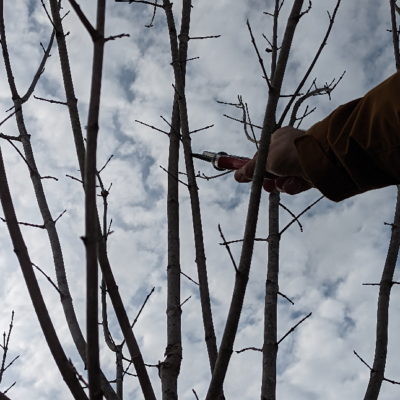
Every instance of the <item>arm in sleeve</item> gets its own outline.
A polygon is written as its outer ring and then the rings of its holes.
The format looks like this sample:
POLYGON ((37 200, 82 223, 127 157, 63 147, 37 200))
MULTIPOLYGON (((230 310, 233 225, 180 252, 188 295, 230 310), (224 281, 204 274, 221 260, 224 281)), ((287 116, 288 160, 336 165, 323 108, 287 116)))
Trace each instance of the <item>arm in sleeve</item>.
POLYGON ((304 135, 296 139, 295 143, 303 169, 310 180, 327 198, 337 202, 347 198, 366 191, 400 183, 400 71, 370 91, 362 98, 343 105, 338 108, 326 118, 312 126, 304 135))

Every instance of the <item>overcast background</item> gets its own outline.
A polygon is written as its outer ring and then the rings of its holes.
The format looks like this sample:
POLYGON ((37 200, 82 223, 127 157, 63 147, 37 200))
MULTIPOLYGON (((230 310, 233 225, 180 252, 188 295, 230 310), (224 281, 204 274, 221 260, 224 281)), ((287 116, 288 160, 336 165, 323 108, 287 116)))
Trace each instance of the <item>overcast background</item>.
MULTIPOLYGON (((99 141, 99 169, 113 153, 114 157, 102 174, 106 187, 113 183, 109 199, 109 215, 113 220, 113 233, 109 239, 109 257, 130 317, 132 321, 146 296, 154 286, 155 291, 134 328, 147 364, 155 364, 162 359, 166 343, 166 195, 167 175, 159 166, 167 167, 168 137, 136 123, 136 119, 168 131, 160 115, 169 120, 174 92, 168 33, 163 10, 158 9, 153 28, 147 28, 154 10, 149 5, 107 2, 106 35, 129 33, 130 37, 106 43, 99 141)), ((361 285, 380 281, 391 229, 383 223, 392 222, 397 191, 391 187, 352 198, 337 204, 324 199, 302 218, 303 234, 294 223, 281 239, 280 290, 295 302, 295 306, 279 298, 278 333, 279 338, 310 311, 314 314, 278 347, 278 399, 306 400, 363 399, 370 372, 353 354, 354 349, 371 365, 373 361, 378 287, 361 285)), ((216 100, 235 103, 239 94, 248 103, 253 123, 262 124, 268 91, 245 25, 248 18, 267 66, 270 60, 262 33, 271 38, 272 18, 262 13, 273 10, 272 0, 206 0, 193 3, 190 36, 222 35, 219 39, 189 41, 189 57, 201 57, 187 64, 187 94, 190 130, 214 124, 213 128, 192 135, 193 151, 221 151, 251 157, 256 147, 244 137, 241 124, 225 118, 223 113, 241 119, 241 110, 220 104, 216 100)), ((318 109, 301 125, 305 130, 340 105, 361 96, 395 72, 388 1, 343 0, 331 35, 311 78, 321 85, 347 72, 331 97, 312 98, 307 104, 318 109)), ((41 175, 52 175, 60 179, 43 181, 54 219, 66 208, 67 212, 57 223, 76 312, 85 332, 84 311, 85 277, 84 248, 80 239, 84 232, 82 186, 64 175, 80 176, 66 107, 31 99, 24 106, 24 115, 41 175)), ((37 322, 5 225, 0 223, 0 331, 7 331, 12 310, 16 311, 8 358, 19 357, 0 383, 2 392, 16 380, 17 384, 8 393, 11 399, 71 399, 70 395, 54 363, 37 322)), ((234 281, 234 270, 225 249, 219 245, 218 222, 229 240, 242 238, 250 186, 237 184, 230 175, 215 180, 199 182, 213 313, 218 343, 222 335, 234 281)), ((43 55, 40 43, 47 45, 52 29, 39 1, 16 0, 5 3, 5 21, 10 56, 20 96, 26 92, 43 55)), ((210 377, 197 286, 182 276, 182 299, 193 296, 183 307, 183 359, 179 385, 180 399, 194 399, 192 388, 204 399, 210 377)), ((326 11, 332 12, 337 1, 319 0, 299 23, 283 88, 285 94, 292 93, 315 54, 329 23, 326 11)), ((264 294, 267 246, 257 242, 235 349, 262 346, 264 294)), ((64 20, 73 78, 83 127, 86 123, 90 84, 92 45, 88 35, 72 11, 64 20)), ((19 221, 42 224, 27 167, 7 141, 0 142, 19 221)), ((250 351, 232 356, 224 389, 228 400, 256 399, 260 396, 262 354, 250 351)), ((43 276, 37 274, 52 317, 67 354, 81 373, 85 371, 67 329, 58 294, 43 276)), ((181 271, 197 280, 188 192, 181 185, 181 271)), ((400 365, 398 337, 400 326, 400 292, 395 285, 391 297, 387 378, 400 381, 400 365)), ((55 46, 34 95, 61 101, 65 99, 57 50, 55 46)), ((21 227, 33 261, 54 278, 54 270, 46 232, 32 227, 21 227)), ((293 197, 282 195, 282 203, 297 214, 321 195, 315 190, 293 197)), ((12 102, 2 61, 0 69, 0 121, 6 117, 12 102)), ((101 365, 110 380, 114 379, 115 356, 102 346, 101 365)), ((267 237, 268 196, 263 194, 257 237, 267 237)), ((125 377, 125 399, 143 398, 135 377, 125 377)), ((383 382, 380 400, 398 399, 400 387, 383 382)), ((81 1, 81 6, 90 20, 95 22, 95 2, 81 1)), ((18 135, 15 122, 12 118, 0 128, 5 135, 18 135)), ((208 175, 215 174, 211 166, 195 159, 195 168, 208 175)), ((285 1, 279 31, 281 35, 292 1, 285 1)), ((110 314, 111 329, 117 342, 122 340, 115 318, 110 314)), ((160 383, 156 368, 149 369, 159 399, 160 383)), ((173 10, 179 27, 181 0, 175 0, 173 10)), ((292 218, 281 210, 282 228, 292 218)), ((230 246, 237 260, 240 254, 240 244, 230 246)), ((65 0, 63 13, 71 8, 65 0)), ((278 116, 285 105, 283 100, 278 109, 278 116)))

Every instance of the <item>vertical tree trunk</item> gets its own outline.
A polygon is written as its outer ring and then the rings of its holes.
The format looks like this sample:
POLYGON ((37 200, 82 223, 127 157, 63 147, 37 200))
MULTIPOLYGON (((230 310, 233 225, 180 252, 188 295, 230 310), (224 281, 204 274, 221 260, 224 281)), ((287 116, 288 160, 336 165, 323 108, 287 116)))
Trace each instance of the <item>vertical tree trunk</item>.
POLYGON ((276 392, 276 364, 278 348, 277 343, 277 299, 279 288, 278 282, 279 272, 279 246, 280 242, 279 227, 279 209, 280 195, 278 190, 270 194, 269 201, 269 224, 268 247, 268 266, 266 286, 264 321, 263 367, 261 397, 262 400, 275 400, 276 392))

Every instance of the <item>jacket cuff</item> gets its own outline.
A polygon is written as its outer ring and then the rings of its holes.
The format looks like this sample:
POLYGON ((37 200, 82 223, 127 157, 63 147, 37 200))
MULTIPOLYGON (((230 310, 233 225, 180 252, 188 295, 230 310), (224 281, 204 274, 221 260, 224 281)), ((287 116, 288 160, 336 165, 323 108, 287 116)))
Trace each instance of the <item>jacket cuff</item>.
POLYGON ((294 142, 298 152, 301 164, 305 173, 315 188, 321 191, 322 194, 332 201, 338 202, 355 195, 364 192, 360 190, 340 163, 330 159, 317 142, 312 135, 313 128, 319 123, 310 128, 305 135, 296 138, 294 142))

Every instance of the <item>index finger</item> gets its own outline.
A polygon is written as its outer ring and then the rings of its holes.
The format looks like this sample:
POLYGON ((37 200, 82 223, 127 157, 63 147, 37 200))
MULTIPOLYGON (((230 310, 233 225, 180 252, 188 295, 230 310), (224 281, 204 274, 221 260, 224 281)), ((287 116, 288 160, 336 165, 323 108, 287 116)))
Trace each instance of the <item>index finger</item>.
POLYGON ((235 176, 234 176, 236 181, 241 183, 246 182, 246 183, 252 181, 252 179, 254 171, 257 158, 258 157, 254 156, 256 157, 250 160, 241 168, 235 171, 235 176))

